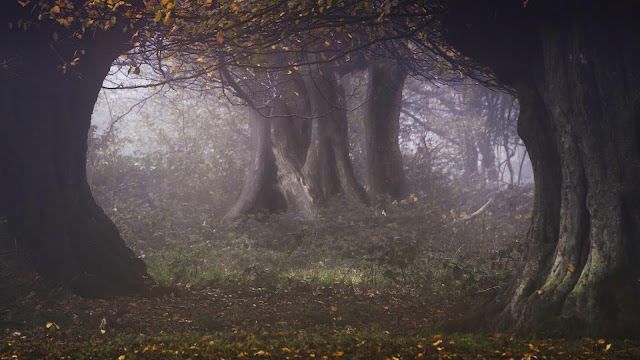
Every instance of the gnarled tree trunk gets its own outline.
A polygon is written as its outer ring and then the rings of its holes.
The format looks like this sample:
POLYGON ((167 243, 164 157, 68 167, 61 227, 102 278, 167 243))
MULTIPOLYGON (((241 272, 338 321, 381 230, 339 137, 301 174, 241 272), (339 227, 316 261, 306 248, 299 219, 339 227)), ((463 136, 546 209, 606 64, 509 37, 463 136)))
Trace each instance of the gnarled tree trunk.
POLYGON ((0 70, 0 188, 11 233, 16 237, 19 248, 29 253, 39 273, 50 282, 67 285, 80 295, 99 296, 135 292, 145 288, 148 282, 144 264, 125 244, 115 226, 93 199, 86 177, 87 136, 93 109, 102 83, 114 59, 121 54, 128 35, 118 31, 101 32, 74 43, 53 42, 51 38, 53 31, 45 21, 27 31, 7 30, 8 16, 21 16, 22 7, 14 2, 3 2, 0 6, 0 37, 4 40, 0 51, 0 61, 6 61, 7 67, 0 70), (73 60, 74 50, 86 49, 86 53, 75 67, 69 67, 65 75, 62 71, 63 59, 73 60))
POLYGON ((322 202, 338 194, 344 194, 356 201, 366 203, 368 199, 366 193, 355 177, 349 153, 348 124, 346 101, 343 89, 334 76, 318 74, 317 76, 310 76, 305 78, 314 115, 311 142, 303 171, 316 201, 322 202))
POLYGON ((252 128, 256 128, 257 144, 253 147, 259 150, 260 156, 253 150, 254 154, 241 196, 225 218, 230 219, 255 211, 255 204, 264 204, 259 208, 267 210, 287 210, 309 219, 315 216, 318 205, 335 195, 343 193, 358 201, 366 201, 366 194, 355 178, 349 155, 346 109, 338 107, 344 104, 344 95, 336 81, 320 77, 313 80, 307 76, 303 79, 299 74, 292 76, 292 81, 281 89, 282 97, 273 101, 267 117, 255 111, 257 118, 252 123, 252 128), (270 208, 264 205, 272 204, 275 197, 266 202, 261 202, 260 197, 263 192, 271 193, 275 190, 283 196, 283 201, 277 202, 278 207, 270 208), (272 169, 276 176, 268 175, 265 169, 272 169))
POLYGON ((627 2, 571 1, 559 6, 543 3, 528 9, 502 2, 493 3, 495 8, 477 9, 465 2, 465 11, 478 11, 468 17, 450 23, 451 37, 460 49, 492 66, 501 79, 516 88, 521 106, 519 132, 527 147, 534 169, 536 188, 532 226, 527 237, 524 269, 515 283, 508 304, 500 315, 498 324, 504 328, 523 331, 551 328, 566 332, 636 336, 640 333, 640 267, 637 260, 640 256, 640 71, 640 29, 627 2), (522 49, 507 49, 504 45, 512 43, 509 35, 526 44, 522 49), (473 24, 473 31, 464 24, 473 24), (503 18, 495 19, 496 12, 503 18))
POLYGON ((243 188, 234 206, 230 209, 225 217, 228 220, 234 220, 241 216, 263 211, 268 212, 282 211, 286 209, 286 201, 278 186, 277 168, 271 140, 271 119, 263 117, 258 111, 251 110, 250 124, 251 134, 251 143, 250 148, 251 158, 249 167, 245 176, 243 188))
POLYGON ((404 171, 402 157, 399 144, 399 120, 402 102, 402 92, 407 73, 400 65, 389 62, 372 63, 369 68, 368 100, 366 106, 364 120, 366 143, 366 154, 367 172, 370 191, 373 197, 388 196, 395 199, 400 199, 408 196, 408 183, 404 171))

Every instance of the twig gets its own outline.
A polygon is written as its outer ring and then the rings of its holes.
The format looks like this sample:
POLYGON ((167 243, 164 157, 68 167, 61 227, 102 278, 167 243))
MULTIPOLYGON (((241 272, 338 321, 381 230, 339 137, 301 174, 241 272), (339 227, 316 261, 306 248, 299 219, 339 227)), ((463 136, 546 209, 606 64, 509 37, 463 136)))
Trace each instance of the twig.
POLYGON ((488 291, 498 288, 502 288, 498 285, 491 287, 486 289, 475 292, 474 294, 478 294, 488 291))
POLYGON ((486 204, 485 204, 479 209, 475 212, 470 215, 464 217, 454 221, 454 222, 449 225, 452 226, 458 223, 463 222, 465 223, 471 220, 481 214, 486 210, 493 200, 495 196, 495 195, 488 200, 486 204))

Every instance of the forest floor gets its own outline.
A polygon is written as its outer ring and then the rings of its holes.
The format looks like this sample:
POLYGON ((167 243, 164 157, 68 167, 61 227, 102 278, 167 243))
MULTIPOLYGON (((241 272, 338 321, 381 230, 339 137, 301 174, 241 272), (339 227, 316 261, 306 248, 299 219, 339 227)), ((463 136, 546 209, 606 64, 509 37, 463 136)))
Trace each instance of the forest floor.
POLYGON ((503 334, 442 332, 443 324, 459 315, 460 310, 470 305, 449 302, 445 293, 417 299, 410 288, 397 287, 378 290, 361 290, 351 285, 315 286, 302 282, 286 281, 272 288, 259 288, 242 285, 219 288, 199 288, 190 284, 164 289, 164 295, 149 297, 120 297, 106 300, 80 298, 60 289, 53 289, 45 296, 27 296, 4 312, 4 319, 10 312, 10 320, 0 321, 0 359, 246 359, 250 358, 305 359, 472 359, 640 359, 640 342, 624 339, 607 339, 544 337, 522 337, 503 334))
MULTIPOLYGON (((572 338, 561 332, 523 336, 478 331, 483 327, 482 319, 464 323, 466 327, 452 327, 469 309, 490 314, 490 304, 503 298, 522 254, 522 241, 530 220, 530 194, 516 189, 500 194, 484 214, 467 223, 464 217, 486 203, 486 191, 475 197, 464 195, 445 203, 422 201, 414 197, 378 208, 333 206, 327 209, 315 222, 304 222, 282 215, 249 217, 240 223, 230 225, 196 217, 185 210, 184 219, 158 211, 145 214, 137 206, 121 207, 111 213, 129 245, 147 262, 149 272, 159 283, 158 294, 151 297, 82 298, 60 288, 47 287, 20 255, 0 257, 0 359, 380 359, 640 359, 640 342, 623 338, 572 338)), ((169 203, 166 211, 177 208, 169 203)))

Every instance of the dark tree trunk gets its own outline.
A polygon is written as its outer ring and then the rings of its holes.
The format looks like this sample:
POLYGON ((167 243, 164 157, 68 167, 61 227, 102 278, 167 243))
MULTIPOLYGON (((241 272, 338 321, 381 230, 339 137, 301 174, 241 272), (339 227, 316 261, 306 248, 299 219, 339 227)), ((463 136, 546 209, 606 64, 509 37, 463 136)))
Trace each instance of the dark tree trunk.
POLYGON ((496 168, 495 159, 495 154, 493 150, 493 145, 491 140, 492 136, 485 130, 482 135, 478 149, 482 157, 481 162, 482 171, 485 175, 487 180, 491 182, 497 181, 498 177, 498 172, 496 168))
POLYGON ((251 158, 249 167, 245 176, 243 188, 235 204, 228 212, 224 219, 234 220, 243 215, 261 212, 274 212, 286 210, 286 201, 278 186, 277 168, 271 140, 271 119, 265 117, 255 110, 251 110, 250 124, 251 134, 251 143, 250 148, 251 158))
POLYGON ((464 2, 465 11, 478 11, 470 17, 450 23, 451 37, 460 49, 493 67, 501 79, 516 88, 521 106, 519 132, 527 147, 534 169, 536 188, 532 226, 527 237, 524 269, 514 286, 509 303, 499 317, 501 327, 521 331, 551 328, 566 332, 636 336, 640 334, 640 266, 637 260, 640 255, 640 110, 640 48, 640 29, 627 2, 572 1, 561 4, 543 2, 528 9, 496 1, 502 19, 495 20, 496 9, 473 9, 473 2, 464 2), (506 44, 523 43, 522 48, 506 50, 506 44), (473 32, 464 29, 469 21, 474 24, 473 32))
POLYGON ((148 282, 144 264, 125 244, 115 226, 93 199, 86 177, 87 136, 94 104, 112 62, 123 50, 127 35, 119 31, 98 33, 74 44, 53 42, 51 38, 53 31, 44 21, 28 31, 9 31, 7 15, 21 15, 14 2, 4 2, 0 7, 0 37, 4 40, 0 52, 0 61, 6 61, 7 67, 0 70, 0 191, 12 235, 16 237, 20 250, 28 251, 38 272, 51 283, 67 285, 80 295, 99 296, 135 292, 145 288, 148 282), (81 47, 88 52, 81 58, 80 63, 63 74, 61 58, 72 60, 74 51, 81 47))
POLYGON ((478 148, 475 142, 475 138, 469 129, 464 135, 464 152, 463 156, 464 160, 463 179, 467 181, 471 180, 478 172, 478 159, 479 155, 478 148))
POLYGON ((311 145, 307 154, 306 162, 303 170, 313 196, 316 201, 322 202, 338 194, 344 194, 353 200, 366 203, 367 199, 366 193, 355 177, 349 153, 348 128, 348 122, 345 96, 344 91, 336 79, 320 75, 305 78, 313 112, 311 145))
POLYGON ((482 101, 486 101, 486 121, 478 143, 478 148, 482 157, 481 164, 482 170, 489 182, 494 182, 498 180, 498 171, 496 165, 496 161, 495 154, 493 150, 493 144, 492 140, 496 129, 498 107, 497 100, 504 96, 501 94, 495 94, 485 89, 482 101))
POLYGON ((364 120, 366 143, 366 151, 367 173, 371 193, 373 197, 388 196, 395 199, 400 199, 408 196, 408 182, 405 176, 399 142, 399 122, 402 100, 402 92, 407 73, 397 64, 386 62, 370 64, 369 69, 368 101, 366 105, 364 120))

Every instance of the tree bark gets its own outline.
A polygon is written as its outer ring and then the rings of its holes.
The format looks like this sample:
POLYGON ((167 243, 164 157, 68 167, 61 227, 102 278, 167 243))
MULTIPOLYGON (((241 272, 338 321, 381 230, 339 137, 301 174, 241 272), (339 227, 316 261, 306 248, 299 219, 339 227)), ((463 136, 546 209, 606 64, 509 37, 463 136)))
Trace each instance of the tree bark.
POLYGON ((22 17, 21 8, 13 2, 4 2, 0 7, 0 22, 5 24, 0 32, 3 42, 0 52, 0 61, 6 61, 7 67, 0 70, 0 173, 0 190, 11 233, 16 237, 19 248, 29 253, 38 272, 52 283, 68 286, 82 296, 101 296, 136 292, 146 288, 149 280, 144 265, 125 244, 116 227, 93 199, 86 177, 87 136, 94 104, 113 60, 123 52, 128 36, 120 31, 100 32, 81 41, 60 43, 51 40, 53 29, 44 21, 26 31, 9 30, 6 25, 11 16, 22 17), (66 75, 61 71, 62 59, 72 60, 74 51, 81 48, 87 51, 75 67, 69 67, 66 75))
POLYGON ((303 117, 308 117, 310 112, 310 103, 304 81, 297 75, 293 80, 293 88, 287 89, 285 98, 277 100, 273 115, 284 115, 274 119, 275 126, 272 132, 272 136, 278 171, 279 186, 285 197, 288 210, 305 219, 312 219, 316 216, 317 203, 310 188, 308 181, 303 172, 303 166, 310 147, 312 129, 309 124, 309 120, 287 116, 288 115, 297 115, 303 117), (294 101, 294 99, 302 97, 302 100, 294 101))
POLYGON ((463 155, 464 160, 463 177, 464 181, 470 181, 478 172, 478 157, 479 155, 478 148, 475 142, 475 137, 472 133, 472 129, 464 129, 465 133, 463 136, 464 140, 464 144, 463 155))
POLYGON ((263 117, 257 110, 249 110, 251 114, 250 124, 251 134, 251 160, 245 176, 243 188, 236 202, 224 218, 232 221, 243 215, 257 213, 262 211, 269 212, 274 212, 286 210, 286 201, 278 186, 277 168, 271 140, 271 119, 263 117))
POLYGON ((481 164, 482 170, 489 182, 496 182, 498 179, 498 172, 496 166, 496 158, 493 149, 493 144, 492 139, 495 132, 497 122, 498 100, 505 95, 499 94, 495 94, 485 89, 480 100, 486 102, 486 119, 483 130, 479 139, 478 140, 478 148, 482 157, 481 164))
POLYGON ((640 270, 637 260, 640 255, 640 111, 640 49, 634 45, 640 42, 640 29, 627 2, 611 3, 592 1, 571 1, 558 6, 543 3, 528 10, 502 2, 495 2, 493 9, 482 10, 456 26, 451 21, 452 39, 462 51, 490 65, 501 79, 515 88, 522 108, 518 126, 533 164, 536 188, 532 226, 527 236, 524 269, 515 283, 508 303, 498 318, 498 325, 509 330, 525 331, 551 329, 567 333, 638 336, 640 332, 640 270), (518 36, 517 41, 527 44, 526 48, 506 50, 509 36, 518 36), (473 33, 462 28, 472 20, 473 33), (495 15, 499 9, 502 19, 496 20, 495 15))
POLYGON ((337 82, 320 77, 313 80, 308 76, 303 77, 297 74, 280 89, 281 93, 279 98, 273 100, 267 117, 254 112, 261 119, 252 121, 259 142, 255 147, 263 156, 254 155, 241 196, 226 218, 233 219, 251 212, 257 207, 253 204, 264 204, 259 208, 269 210, 287 210, 307 219, 313 218, 317 212, 317 207, 333 196, 344 193, 354 200, 366 201, 366 192, 356 181, 349 155, 346 109, 338 107, 344 104, 344 96, 337 82), (278 207, 273 209, 268 206, 276 197, 268 197, 266 202, 259 199, 263 192, 271 193, 274 189, 283 196, 282 201, 278 200, 278 207))
POLYGON ((372 197, 381 197, 388 196, 395 199, 400 199, 408 196, 408 182, 405 176, 399 142, 399 119, 402 101, 402 92, 407 73, 397 64, 387 62, 373 63, 369 67, 368 101, 366 105, 364 120, 366 143, 366 156, 368 180, 372 197))
POLYGON ((316 201, 323 202, 336 195, 344 194, 354 201, 368 203, 366 192, 356 179, 349 153, 348 124, 346 101, 343 89, 334 76, 318 74, 305 78, 313 112, 311 145, 309 149, 303 171, 316 201))

